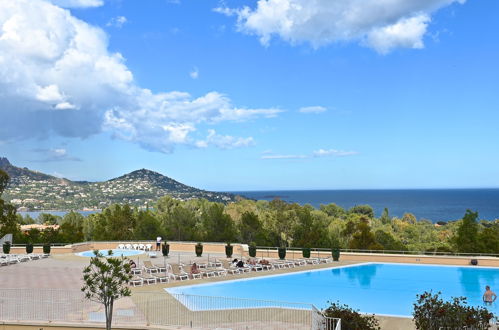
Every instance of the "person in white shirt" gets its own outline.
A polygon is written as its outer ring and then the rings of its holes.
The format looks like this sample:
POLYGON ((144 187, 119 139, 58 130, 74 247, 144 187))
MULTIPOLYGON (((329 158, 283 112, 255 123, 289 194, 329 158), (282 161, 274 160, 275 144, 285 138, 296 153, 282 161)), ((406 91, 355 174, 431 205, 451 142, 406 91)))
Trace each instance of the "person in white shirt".
POLYGON ((159 235, 156 239, 156 251, 160 251, 161 243, 162 239, 159 235))

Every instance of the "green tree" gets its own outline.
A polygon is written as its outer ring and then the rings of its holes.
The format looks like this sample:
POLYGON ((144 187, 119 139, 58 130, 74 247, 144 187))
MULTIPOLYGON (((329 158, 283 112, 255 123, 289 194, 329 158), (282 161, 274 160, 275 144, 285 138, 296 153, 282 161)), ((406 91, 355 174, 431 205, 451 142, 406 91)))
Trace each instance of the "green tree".
POLYGON ((386 224, 392 223, 391 222, 391 216, 390 218, 388 208, 384 208, 384 209, 380 218, 381 223, 386 224))
POLYGON ((357 205, 349 209, 349 213, 363 215, 371 219, 374 218, 374 211, 372 207, 368 205, 357 205))
POLYGON ((264 237, 262 225, 257 214, 253 212, 247 211, 241 215, 241 220, 239 226, 239 230, 241 243, 248 244, 254 242, 258 245, 258 244, 262 244, 262 238, 264 237))
POLYGON ((19 224, 17 220, 16 212, 16 208, 11 204, 4 201, 1 197, 8 184, 9 178, 6 172, 0 169, 0 238, 7 234, 13 234, 14 237, 19 237, 20 235, 19 224))
POLYGON ((150 211, 139 211, 137 215, 137 223, 134 232, 134 238, 140 240, 149 240, 153 239, 158 236, 162 237, 166 237, 164 228, 163 228, 158 220, 154 216, 150 211))
POLYGON ((204 236, 205 240, 209 241, 220 242, 234 242, 236 235, 236 230, 234 222, 230 216, 224 212, 224 208, 223 204, 214 203, 202 214, 202 219, 204 231, 204 236))
POLYGON ((313 215, 308 208, 296 209, 297 219, 293 234, 293 245, 297 247, 330 247, 330 241, 328 237, 327 225, 318 219, 314 219, 313 215))
POLYGON ((472 212, 471 210, 467 210, 462 220, 460 225, 457 230, 457 233, 455 239, 455 244, 458 251, 464 253, 471 253, 479 251, 478 236, 479 226, 477 222, 478 214, 477 212, 472 212))
POLYGON ((166 228, 170 234, 166 237, 180 241, 193 241, 199 238, 196 227, 197 224, 195 212, 181 205, 178 206, 174 207, 169 215, 163 215, 166 228))
POLYGON ((83 228, 84 216, 77 212, 72 211, 66 214, 65 214, 61 221, 60 230, 60 237, 63 242, 67 242, 71 243, 78 242, 82 242, 84 239, 83 228))
POLYGON ((325 213, 329 216, 336 218, 339 218, 344 217, 344 216, 346 212, 343 208, 333 203, 328 204, 324 205, 322 203, 320 206, 320 210, 325 213))
POLYGON ((495 254, 499 254, 499 224, 495 224, 485 228, 480 232, 478 240, 480 244, 480 252, 485 253, 495 254))
POLYGON ((382 249, 382 246, 376 242, 374 235, 372 232, 368 222, 368 219, 364 218, 358 223, 356 227, 356 231, 353 235, 352 239, 349 244, 350 249, 366 249, 375 250, 382 249))
POLYGON ((376 242, 382 246, 384 250, 404 251, 407 250, 407 249, 404 244, 400 241, 394 238, 391 234, 384 231, 380 229, 379 229, 375 232, 374 236, 376 242))
MULTIPOLYGON (((110 330, 112 322, 114 301, 122 297, 130 296, 131 292, 127 285, 131 277, 130 274, 131 270, 127 259, 111 257, 106 258, 96 250, 93 257, 90 259, 90 263, 83 271, 83 277, 84 285, 81 289, 87 299, 104 305, 106 321, 106 329, 110 330)), ((112 256, 112 250, 108 252, 112 256)))

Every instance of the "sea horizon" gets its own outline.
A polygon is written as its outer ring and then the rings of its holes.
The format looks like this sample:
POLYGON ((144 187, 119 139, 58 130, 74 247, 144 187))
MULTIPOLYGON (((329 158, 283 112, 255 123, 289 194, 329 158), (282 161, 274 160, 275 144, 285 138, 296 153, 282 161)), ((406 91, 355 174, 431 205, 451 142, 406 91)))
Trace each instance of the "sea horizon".
POLYGON ((422 189, 348 189, 294 190, 264 190, 230 191, 230 193, 239 194, 248 198, 259 200, 270 200, 278 198, 290 203, 309 204, 317 208, 324 204, 334 203, 346 209, 359 205, 367 204, 373 207, 376 217, 380 216, 384 208, 388 209, 390 216, 402 217, 404 213, 413 213, 418 220, 428 220, 433 222, 444 221, 452 221, 461 219, 467 209, 478 212, 480 219, 487 220, 499 219, 499 188, 432 188, 422 189))

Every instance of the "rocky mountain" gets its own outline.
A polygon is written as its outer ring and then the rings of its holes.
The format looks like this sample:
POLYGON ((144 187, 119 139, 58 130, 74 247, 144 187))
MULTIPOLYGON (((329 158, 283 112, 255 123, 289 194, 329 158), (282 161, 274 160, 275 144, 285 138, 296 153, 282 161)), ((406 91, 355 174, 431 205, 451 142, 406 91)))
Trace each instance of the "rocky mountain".
POLYGON ((0 157, 0 168, 9 174, 10 178, 9 184, 2 197, 17 206, 22 210, 74 210, 101 209, 113 203, 127 203, 137 206, 153 205, 161 196, 169 195, 176 199, 185 200, 196 198, 201 198, 224 203, 237 200, 234 194, 205 191, 188 186, 159 173, 145 169, 138 170, 104 182, 96 182, 74 181, 59 178, 25 168, 20 168, 12 165, 7 158, 0 157))

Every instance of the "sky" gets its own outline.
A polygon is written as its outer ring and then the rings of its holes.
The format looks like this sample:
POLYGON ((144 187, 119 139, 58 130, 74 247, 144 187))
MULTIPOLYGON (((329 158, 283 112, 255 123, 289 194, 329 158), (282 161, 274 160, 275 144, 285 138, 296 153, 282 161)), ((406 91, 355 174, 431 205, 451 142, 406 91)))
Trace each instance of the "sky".
POLYGON ((0 0, 0 155, 8 158, 12 164, 75 180, 104 181, 144 167, 198 188, 222 191, 306 189, 499 188, 499 82, 499 2, 494 0, 338 0, 0 0))

